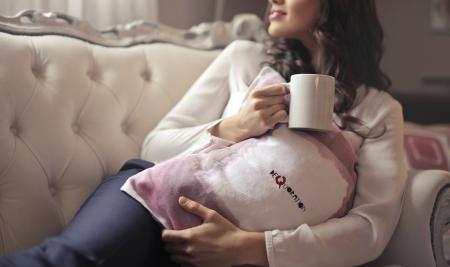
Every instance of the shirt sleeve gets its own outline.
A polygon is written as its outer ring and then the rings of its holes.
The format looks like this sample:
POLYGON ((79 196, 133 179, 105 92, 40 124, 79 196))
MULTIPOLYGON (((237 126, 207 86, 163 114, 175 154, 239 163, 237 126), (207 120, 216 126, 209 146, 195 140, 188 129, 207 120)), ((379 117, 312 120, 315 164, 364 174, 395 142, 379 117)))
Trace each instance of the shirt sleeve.
POLYGON ((229 82, 231 58, 236 44, 232 43, 224 49, 192 86, 179 102, 174 107, 145 138, 142 147, 141 158, 154 162, 159 162, 167 159, 182 153, 190 153, 201 150, 214 142, 219 140, 216 136, 214 139, 208 130, 221 121, 221 116, 230 96, 229 82))
POLYGON ((274 267, 295 266, 299 267, 314 266, 353 266, 362 264, 377 258, 382 252, 390 239, 399 219, 404 188, 407 177, 403 152, 403 123, 402 110, 400 104, 389 96, 389 100, 385 97, 377 101, 370 101, 370 109, 366 109, 360 118, 371 118, 367 125, 372 129, 384 128, 384 134, 364 139, 363 143, 358 153, 358 163, 357 167, 358 179, 353 207, 346 216, 330 220, 314 226, 304 224, 293 230, 274 230, 265 232, 267 254, 270 266, 274 267))

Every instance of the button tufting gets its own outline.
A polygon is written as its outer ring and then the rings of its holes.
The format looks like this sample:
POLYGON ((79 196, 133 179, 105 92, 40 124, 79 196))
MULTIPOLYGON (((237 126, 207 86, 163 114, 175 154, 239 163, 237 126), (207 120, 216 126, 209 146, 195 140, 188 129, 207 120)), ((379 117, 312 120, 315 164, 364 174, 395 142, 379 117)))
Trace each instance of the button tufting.
POLYGON ((36 78, 44 78, 45 75, 43 74, 45 73, 44 66, 38 65, 33 65, 31 68, 31 70, 33 74, 36 78))
POLYGON ((151 79, 151 75, 150 71, 146 70, 145 70, 141 72, 141 76, 144 81, 149 82, 151 79))
POLYGON ((90 70, 86 73, 89 78, 90 79, 94 81, 99 81, 101 77, 99 76, 101 76, 99 72, 95 71, 93 68, 92 70, 90 70))
POLYGON ((57 194, 57 190, 56 190, 55 186, 51 185, 49 185, 49 191, 52 196, 55 196, 57 194))
POLYGON ((19 130, 16 125, 11 125, 10 129, 11 133, 15 136, 18 136, 19 132, 19 130))
POLYGON ((72 129, 75 134, 78 134, 80 131, 80 126, 78 124, 74 123, 73 125, 72 123, 72 129))
POLYGON ((128 123, 125 122, 121 124, 121 128, 123 133, 125 133, 127 135, 129 132, 130 127, 128 123))

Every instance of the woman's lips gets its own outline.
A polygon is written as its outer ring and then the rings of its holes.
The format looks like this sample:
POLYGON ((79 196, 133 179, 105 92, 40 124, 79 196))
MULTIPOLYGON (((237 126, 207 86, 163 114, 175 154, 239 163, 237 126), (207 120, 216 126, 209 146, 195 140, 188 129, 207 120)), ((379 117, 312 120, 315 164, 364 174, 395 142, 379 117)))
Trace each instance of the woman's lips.
POLYGON ((286 15, 286 12, 281 11, 277 10, 272 10, 274 11, 271 11, 269 16, 269 20, 275 20, 280 18, 286 15))

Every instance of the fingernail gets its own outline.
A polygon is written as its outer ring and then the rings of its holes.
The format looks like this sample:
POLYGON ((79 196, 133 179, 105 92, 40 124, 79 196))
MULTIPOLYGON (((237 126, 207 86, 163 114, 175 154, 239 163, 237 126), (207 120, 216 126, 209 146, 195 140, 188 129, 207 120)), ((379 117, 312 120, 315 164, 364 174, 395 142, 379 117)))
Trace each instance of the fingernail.
POLYGON ((180 196, 179 199, 179 204, 186 204, 187 200, 184 196, 180 196))

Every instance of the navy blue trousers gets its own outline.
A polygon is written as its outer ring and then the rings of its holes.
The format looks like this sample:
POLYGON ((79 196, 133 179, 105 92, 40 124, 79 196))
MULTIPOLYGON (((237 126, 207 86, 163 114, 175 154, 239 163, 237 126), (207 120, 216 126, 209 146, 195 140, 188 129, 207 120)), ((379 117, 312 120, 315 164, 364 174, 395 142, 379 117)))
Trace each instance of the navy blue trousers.
POLYGON ((169 255, 165 252, 161 238, 161 227, 144 207, 128 195, 120 190, 127 178, 145 169, 153 166, 155 164, 142 160, 134 159, 126 162, 116 175, 106 178, 82 206, 73 219, 60 234, 47 239, 35 247, 6 256, 0 258, 0 267, 88 267, 92 266, 113 267, 148 267, 177 266, 169 261, 169 255))

